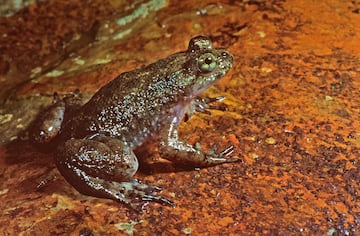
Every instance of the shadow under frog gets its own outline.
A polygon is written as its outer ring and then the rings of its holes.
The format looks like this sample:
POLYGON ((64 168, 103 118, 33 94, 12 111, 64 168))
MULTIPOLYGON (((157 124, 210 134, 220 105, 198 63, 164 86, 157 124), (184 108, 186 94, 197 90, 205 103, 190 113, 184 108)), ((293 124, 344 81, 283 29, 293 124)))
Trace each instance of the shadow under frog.
POLYGON ((86 103, 82 105, 76 93, 63 99, 58 99, 38 119, 30 132, 30 137, 33 142, 44 145, 57 143, 54 156, 57 168, 69 183, 81 193, 92 196, 111 199, 124 203, 136 210, 141 210, 144 202, 153 201, 174 206, 173 202, 157 194, 161 190, 159 187, 141 183, 133 178, 139 166, 137 158, 134 151, 144 147, 148 143, 158 143, 158 149, 160 156, 177 164, 199 167, 206 167, 219 164, 238 161, 239 159, 227 157, 234 151, 232 146, 220 152, 216 152, 216 147, 207 153, 202 150, 199 144, 193 146, 178 139, 178 127, 184 116, 191 115, 195 111, 207 113, 214 106, 210 104, 220 98, 204 99, 196 96, 210 85, 225 75, 232 66, 232 56, 224 49, 214 48, 210 39, 204 36, 199 36, 191 39, 187 51, 177 53, 151 64, 144 68, 123 73, 103 87, 86 103))

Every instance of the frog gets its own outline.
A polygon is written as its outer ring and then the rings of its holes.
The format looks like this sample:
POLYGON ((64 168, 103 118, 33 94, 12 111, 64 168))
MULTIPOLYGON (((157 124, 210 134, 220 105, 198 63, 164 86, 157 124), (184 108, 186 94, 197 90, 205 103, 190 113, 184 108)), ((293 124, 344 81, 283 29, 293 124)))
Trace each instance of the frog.
POLYGON ((179 139, 178 128, 184 117, 193 115, 194 111, 209 114, 209 110, 215 107, 212 103, 225 97, 220 97, 209 99, 200 98, 200 94, 211 85, 225 76, 232 66, 233 56, 226 49, 214 47, 210 38, 203 36, 196 36, 190 40, 187 50, 175 53, 142 68, 123 73, 98 90, 85 104, 79 104, 78 92, 63 99, 58 98, 37 123, 38 128, 34 128, 31 135, 32 139, 39 143, 45 143, 56 142, 54 157, 56 167, 65 179, 79 192, 83 194, 100 198, 111 199, 124 204, 137 211, 141 210, 145 203, 156 202, 166 205, 175 206, 174 202, 160 195, 161 187, 144 183, 134 178, 139 166, 136 150, 151 143, 156 143, 161 157, 170 161, 176 165, 188 165, 196 167, 208 167, 220 164, 236 162, 240 159, 229 156, 234 152, 234 147, 230 146, 218 153, 216 144, 209 152, 203 151, 200 144, 191 145, 179 139))

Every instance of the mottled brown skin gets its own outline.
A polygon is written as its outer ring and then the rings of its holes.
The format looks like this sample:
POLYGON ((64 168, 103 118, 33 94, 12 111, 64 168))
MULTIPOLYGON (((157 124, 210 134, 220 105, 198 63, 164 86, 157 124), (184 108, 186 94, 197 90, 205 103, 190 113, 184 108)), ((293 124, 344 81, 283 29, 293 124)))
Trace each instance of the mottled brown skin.
POLYGON ((216 148, 207 153, 203 152, 199 145, 195 147, 178 139, 178 127, 185 114, 189 111, 195 110, 205 112, 209 106, 205 100, 195 97, 211 84, 225 75, 232 65, 232 57, 226 50, 214 48, 210 40, 202 35, 191 39, 187 51, 177 53, 156 62, 144 68, 124 73, 99 90, 88 102, 64 119, 56 139, 60 144, 55 154, 56 165, 64 177, 80 192, 84 194, 104 198, 110 198, 127 204, 135 209, 139 209, 144 201, 154 201, 174 205, 172 202, 156 194, 161 188, 140 183, 132 178, 138 168, 138 162, 133 150, 150 140, 158 142, 161 156, 173 162, 201 167, 237 161, 237 159, 225 157, 232 153, 234 148, 230 147, 220 153, 216 153, 216 148))

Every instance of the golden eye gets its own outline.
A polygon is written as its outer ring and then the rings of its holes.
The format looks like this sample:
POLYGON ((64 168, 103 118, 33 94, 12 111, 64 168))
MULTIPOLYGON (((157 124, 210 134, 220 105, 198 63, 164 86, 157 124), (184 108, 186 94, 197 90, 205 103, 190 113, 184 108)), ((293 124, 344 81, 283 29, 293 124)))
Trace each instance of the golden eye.
POLYGON ((217 63, 216 62, 216 58, 213 54, 209 53, 204 53, 206 54, 201 55, 198 59, 197 65, 201 72, 206 73, 213 71, 216 67, 217 63))

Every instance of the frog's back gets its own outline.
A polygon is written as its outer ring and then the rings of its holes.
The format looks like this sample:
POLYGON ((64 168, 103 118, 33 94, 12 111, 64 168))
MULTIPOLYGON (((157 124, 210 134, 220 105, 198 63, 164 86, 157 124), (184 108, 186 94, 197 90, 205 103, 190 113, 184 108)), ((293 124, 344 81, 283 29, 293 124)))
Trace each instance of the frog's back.
POLYGON ((64 131, 64 136, 69 137, 75 137, 79 138, 96 133, 101 133, 107 135, 124 139, 129 143, 134 142, 135 147, 138 143, 142 143, 146 138, 155 134, 160 125, 176 105, 183 102, 184 98, 183 91, 174 88, 174 84, 181 79, 183 69, 181 65, 188 59, 186 53, 178 53, 150 65, 144 68, 124 73, 99 90, 75 115, 65 122, 64 131))

